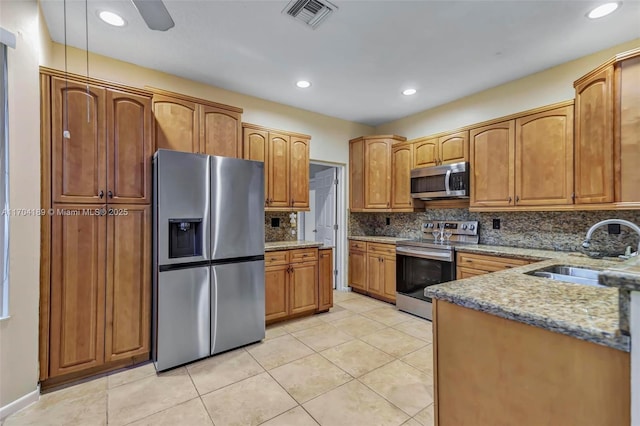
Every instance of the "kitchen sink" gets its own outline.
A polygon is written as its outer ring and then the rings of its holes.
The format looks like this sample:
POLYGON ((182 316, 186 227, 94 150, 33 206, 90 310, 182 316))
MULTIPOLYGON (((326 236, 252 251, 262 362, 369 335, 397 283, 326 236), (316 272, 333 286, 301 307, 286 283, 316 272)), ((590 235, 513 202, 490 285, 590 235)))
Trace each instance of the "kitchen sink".
POLYGON ((601 287, 606 287, 598 283, 598 276, 601 270, 588 269, 579 267, 564 265, 554 265, 548 267, 528 272, 526 274, 539 277, 548 278, 553 280, 573 283, 601 287))

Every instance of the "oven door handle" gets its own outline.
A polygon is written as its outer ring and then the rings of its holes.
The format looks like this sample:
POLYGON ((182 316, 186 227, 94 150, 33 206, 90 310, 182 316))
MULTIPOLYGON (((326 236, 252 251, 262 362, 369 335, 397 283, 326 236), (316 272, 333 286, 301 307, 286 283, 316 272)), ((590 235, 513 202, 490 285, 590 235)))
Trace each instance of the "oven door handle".
POLYGON ((450 195, 451 193, 450 187, 451 173, 452 173, 450 168, 446 171, 445 180, 445 191, 447 195, 450 195))
POLYGON ((453 260, 453 252, 442 252, 419 250, 411 249, 403 247, 396 247, 396 255, 403 255, 411 257, 415 257, 434 260, 439 260, 443 261, 452 262, 453 260))

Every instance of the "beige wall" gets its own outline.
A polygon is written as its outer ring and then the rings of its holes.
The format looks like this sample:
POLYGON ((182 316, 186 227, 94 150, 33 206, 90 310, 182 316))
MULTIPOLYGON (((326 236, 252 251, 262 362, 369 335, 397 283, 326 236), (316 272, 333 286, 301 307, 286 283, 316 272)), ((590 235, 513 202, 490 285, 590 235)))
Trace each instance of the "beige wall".
MULTIPOLYGON (((363 125, 291 107, 207 85, 99 55, 91 54, 89 58, 90 76, 122 83, 130 86, 139 87, 149 86, 164 89, 243 108, 243 121, 275 128, 308 134, 312 136, 310 158, 316 160, 347 164, 348 160, 348 139, 373 133, 373 127, 363 125)), ((86 71, 85 52, 74 48, 67 48, 68 71, 84 75, 86 71)), ((64 46, 53 42, 53 55, 43 65, 58 69, 64 69, 64 46)))
MULTIPOLYGON (((8 69, 10 177, 10 208, 37 208, 39 204, 40 185, 39 132, 39 87, 38 66, 40 55, 40 28, 38 6, 36 0, 1 0, 0 5, 0 26, 17 35, 16 50, 8 49, 8 69)), ((10 318, 0 322, 0 408, 37 389, 38 375, 38 315, 39 281, 39 219, 35 217, 11 217, 10 222, 10 318)))
POLYGON ((374 130, 379 134, 398 134, 411 139, 454 129, 530 109, 574 98, 573 82, 580 77, 618 53, 640 47, 640 39, 637 39, 549 69, 478 93, 435 108, 431 109, 379 126, 374 130))

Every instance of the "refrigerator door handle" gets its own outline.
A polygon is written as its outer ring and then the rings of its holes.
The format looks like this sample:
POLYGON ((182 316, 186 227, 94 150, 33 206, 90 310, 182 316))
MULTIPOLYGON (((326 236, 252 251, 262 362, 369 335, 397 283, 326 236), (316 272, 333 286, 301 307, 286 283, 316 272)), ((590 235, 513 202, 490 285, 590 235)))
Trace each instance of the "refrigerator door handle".
POLYGON ((215 353, 216 345, 217 329, 218 309, 218 286, 216 268, 211 268, 211 289, 210 287, 211 295, 210 311, 211 325, 211 344, 210 353, 213 354, 215 353))

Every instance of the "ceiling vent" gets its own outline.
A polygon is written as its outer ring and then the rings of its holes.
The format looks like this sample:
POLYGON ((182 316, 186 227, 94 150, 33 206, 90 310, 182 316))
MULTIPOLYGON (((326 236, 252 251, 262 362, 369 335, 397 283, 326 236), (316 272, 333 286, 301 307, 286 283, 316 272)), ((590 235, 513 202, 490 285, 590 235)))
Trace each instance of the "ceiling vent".
POLYGON ((328 1, 324 0, 292 0, 283 11, 283 12, 297 20, 300 21, 314 29, 322 22, 333 12, 339 8, 328 1))

